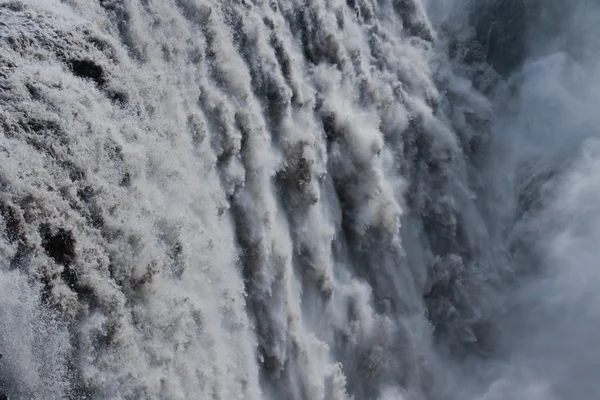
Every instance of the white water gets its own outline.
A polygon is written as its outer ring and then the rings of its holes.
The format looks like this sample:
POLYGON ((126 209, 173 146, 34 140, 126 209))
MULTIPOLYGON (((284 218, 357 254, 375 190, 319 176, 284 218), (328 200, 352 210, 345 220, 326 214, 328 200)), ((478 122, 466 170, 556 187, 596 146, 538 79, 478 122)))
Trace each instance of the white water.
POLYGON ((596 345, 599 307, 597 257, 600 181, 598 103, 600 91, 593 36, 599 8, 583 0, 564 8, 560 31, 541 17, 531 23, 525 63, 503 79, 482 62, 461 60, 472 46, 465 1, 357 1, 31 0, 0 2, 0 353, 0 390, 14 399, 549 399, 597 399, 600 352, 596 345))

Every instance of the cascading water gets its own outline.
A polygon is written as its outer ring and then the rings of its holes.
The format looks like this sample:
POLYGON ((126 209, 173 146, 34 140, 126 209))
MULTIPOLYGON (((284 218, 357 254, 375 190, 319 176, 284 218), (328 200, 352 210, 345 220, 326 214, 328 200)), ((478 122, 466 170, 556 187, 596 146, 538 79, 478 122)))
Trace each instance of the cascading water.
POLYGON ((600 72, 594 36, 600 10, 593 2, 421 0, 0 0, 0 354, 0 394, 15 399, 332 399, 431 400, 598 399, 600 356, 594 334, 600 326, 596 243, 600 240, 599 130, 600 72))

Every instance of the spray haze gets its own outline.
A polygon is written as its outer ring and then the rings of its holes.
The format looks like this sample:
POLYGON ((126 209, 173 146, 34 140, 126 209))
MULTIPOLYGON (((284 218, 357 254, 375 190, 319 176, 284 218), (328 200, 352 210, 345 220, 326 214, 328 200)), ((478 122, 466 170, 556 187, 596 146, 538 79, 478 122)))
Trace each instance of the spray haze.
POLYGON ((590 244, 596 241, 597 212, 594 197, 598 171, 596 151, 599 131, 597 113, 593 111, 599 99, 597 44, 594 40, 599 8, 592 2, 565 2, 530 3, 532 16, 524 38, 525 60, 497 90, 494 101, 498 111, 495 115, 494 147, 499 150, 494 156, 492 174, 509 194, 498 197, 508 215, 514 215, 504 226, 519 278, 514 285, 499 319, 503 332, 497 335, 497 345, 507 361, 493 366, 504 371, 482 398, 521 398, 536 399, 597 398, 598 388, 594 381, 598 368, 599 355, 595 350, 593 335, 598 327, 597 304, 598 298, 593 287, 597 286, 596 250, 590 244))

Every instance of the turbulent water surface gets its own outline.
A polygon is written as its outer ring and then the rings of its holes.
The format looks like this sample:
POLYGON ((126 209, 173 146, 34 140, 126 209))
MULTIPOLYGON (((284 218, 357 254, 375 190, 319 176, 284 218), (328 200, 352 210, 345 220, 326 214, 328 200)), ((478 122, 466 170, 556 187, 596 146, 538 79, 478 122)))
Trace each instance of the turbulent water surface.
POLYGON ((600 79, 598 33, 600 6, 593 1, 437 0, 0 0, 0 354, 0 395, 20 399, 556 400, 600 398, 600 346, 600 271, 598 267, 600 232, 600 79))

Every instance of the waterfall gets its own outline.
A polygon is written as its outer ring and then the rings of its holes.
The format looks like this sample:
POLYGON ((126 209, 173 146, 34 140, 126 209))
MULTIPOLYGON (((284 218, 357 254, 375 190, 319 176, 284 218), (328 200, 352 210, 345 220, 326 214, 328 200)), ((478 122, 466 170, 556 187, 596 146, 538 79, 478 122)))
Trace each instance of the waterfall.
POLYGON ((0 399, 149 399, 432 400, 597 399, 600 389, 595 378, 600 369, 595 333, 600 326, 597 259, 600 236, 600 114, 600 73, 595 30, 600 20, 600 7, 589 1, 425 0, 0 0, 0 399))

